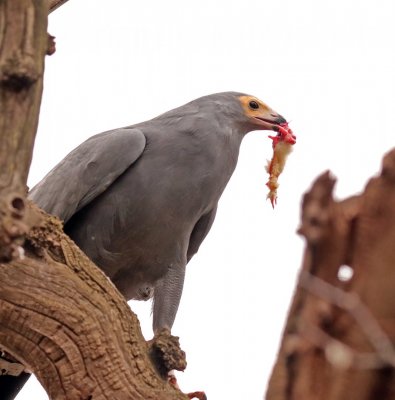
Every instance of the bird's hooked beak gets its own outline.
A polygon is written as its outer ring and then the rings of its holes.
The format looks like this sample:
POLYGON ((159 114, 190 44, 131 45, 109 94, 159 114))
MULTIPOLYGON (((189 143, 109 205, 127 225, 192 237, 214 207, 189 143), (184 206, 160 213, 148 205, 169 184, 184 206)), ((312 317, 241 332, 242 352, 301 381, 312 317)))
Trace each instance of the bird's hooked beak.
POLYGON ((279 142, 284 142, 292 145, 296 143, 296 137, 288 126, 287 120, 264 103, 258 99, 250 96, 242 96, 239 98, 246 115, 257 129, 266 130, 271 130, 277 132, 277 136, 269 136, 273 141, 273 147, 279 142))

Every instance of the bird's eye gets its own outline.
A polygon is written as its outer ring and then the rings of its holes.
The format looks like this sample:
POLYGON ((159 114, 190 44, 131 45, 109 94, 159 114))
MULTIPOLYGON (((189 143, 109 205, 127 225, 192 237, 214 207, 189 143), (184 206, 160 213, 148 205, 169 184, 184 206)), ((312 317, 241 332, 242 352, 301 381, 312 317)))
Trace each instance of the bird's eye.
POLYGON ((250 101, 249 103, 249 107, 252 109, 257 109, 259 108, 259 104, 255 101, 250 101))

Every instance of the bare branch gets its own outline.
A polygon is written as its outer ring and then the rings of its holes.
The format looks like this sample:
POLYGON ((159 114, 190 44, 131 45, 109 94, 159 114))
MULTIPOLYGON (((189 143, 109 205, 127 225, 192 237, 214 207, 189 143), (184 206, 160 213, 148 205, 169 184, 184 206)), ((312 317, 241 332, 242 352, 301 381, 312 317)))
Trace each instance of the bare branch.
POLYGON ((161 348, 161 360, 171 361, 171 368, 185 368, 185 354, 178 349, 178 341, 162 333, 158 344, 155 339, 150 347, 144 340, 137 319, 122 296, 111 282, 62 231, 60 221, 43 213, 44 224, 31 231, 26 246, 26 254, 24 260, 14 260, 8 264, 0 264, 0 348, 19 361, 35 374, 51 398, 74 400, 86 399, 183 400, 187 397, 166 382, 167 370, 161 365, 152 361, 151 354, 161 348))
POLYGON ((49 0, 49 13, 53 12, 54 11, 61 6, 67 2, 69 0, 49 0))

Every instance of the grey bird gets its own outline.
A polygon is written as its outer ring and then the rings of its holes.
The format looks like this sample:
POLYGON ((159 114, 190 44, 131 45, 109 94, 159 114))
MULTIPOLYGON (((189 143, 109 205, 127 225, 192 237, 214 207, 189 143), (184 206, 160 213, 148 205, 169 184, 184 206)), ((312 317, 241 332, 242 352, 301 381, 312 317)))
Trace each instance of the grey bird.
POLYGON ((202 97, 145 122, 101 133, 88 139, 71 152, 32 189, 29 196, 39 207, 63 220, 65 231, 99 268, 106 273, 126 299, 147 299, 153 294, 153 328, 155 332, 163 328, 171 329, 177 312, 182 292, 186 265, 198 250, 214 222, 218 202, 236 166, 241 141, 247 132, 255 130, 275 130, 282 141, 288 139, 280 127, 286 125, 286 120, 256 97, 236 92, 225 92, 202 97))

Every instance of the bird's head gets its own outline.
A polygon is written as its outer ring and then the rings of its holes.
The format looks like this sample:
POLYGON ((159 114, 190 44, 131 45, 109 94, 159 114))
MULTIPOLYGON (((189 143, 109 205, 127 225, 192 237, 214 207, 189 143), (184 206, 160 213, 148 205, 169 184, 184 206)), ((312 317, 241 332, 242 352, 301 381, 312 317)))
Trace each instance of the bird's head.
POLYGON ((273 147, 275 147, 277 143, 282 142, 292 144, 296 144, 296 137, 288 126, 286 119, 276 112, 263 102, 255 97, 248 95, 239 95, 238 99, 241 105, 246 122, 250 130, 271 130, 277 132, 277 136, 269 136, 273 141, 273 147))

